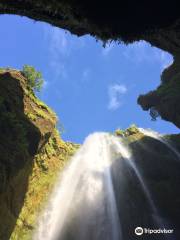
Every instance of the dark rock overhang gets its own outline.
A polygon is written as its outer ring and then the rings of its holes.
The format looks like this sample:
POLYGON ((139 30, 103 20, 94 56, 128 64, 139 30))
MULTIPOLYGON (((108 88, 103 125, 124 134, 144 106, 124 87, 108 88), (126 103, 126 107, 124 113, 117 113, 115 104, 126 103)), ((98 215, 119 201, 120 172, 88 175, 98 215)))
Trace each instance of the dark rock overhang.
POLYGON ((147 1, 143 0, 137 1, 128 0, 124 1, 96 1, 74 0, 55 0, 51 1, 45 0, 0 0, 0 14, 14 14, 22 16, 26 16, 32 19, 46 22, 58 27, 66 29, 79 36, 89 34, 105 42, 113 40, 128 43, 140 40, 145 40, 155 46, 171 53, 174 57, 174 63, 162 73, 162 81, 160 87, 151 94, 140 96, 138 102, 146 111, 153 107, 157 109, 161 117, 165 120, 173 122, 176 126, 180 127, 180 95, 177 90, 180 90, 180 70, 179 66, 180 60, 180 14, 178 6, 178 1, 147 1), (159 101, 152 101, 151 95, 158 100, 159 101), (144 104, 149 107, 144 108, 144 104), (173 89, 176 89, 175 94, 173 89))
POLYGON ((126 42, 130 42, 142 39, 144 35, 154 33, 161 29, 168 29, 176 28, 180 17, 178 9, 178 5, 176 1, 171 1, 171 2, 159 0, 160 1, 147 1, 143 0, 137 1, 128 0, 124 1, 95 1, 73 0, 52 0, 54 1, 40 0, 36 1, 34 0, 1 0, 0 5, 0 14, 15 14, 29 17, 33 19, 47 22, 55 26, 67 29, 71 32, 78 35, 90 34, 104 40, 122 40, 126 42))

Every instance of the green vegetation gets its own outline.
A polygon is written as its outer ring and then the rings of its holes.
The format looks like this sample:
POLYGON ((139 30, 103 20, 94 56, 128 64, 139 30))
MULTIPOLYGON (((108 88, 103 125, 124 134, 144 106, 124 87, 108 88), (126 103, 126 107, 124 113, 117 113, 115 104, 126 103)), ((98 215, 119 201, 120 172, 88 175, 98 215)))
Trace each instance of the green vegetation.
POLYGON ((0 67, 0 73, 2 73, 11 69, 10 67, 0 67))
POLYGON ((115 130, 115 133, 113 133, 117 136, 123 136, 121 137, 125 136, 128 136, 133 135, 140 132, 139 131, 138 127, 134 124, 131 124, 133 125, 130 125, 130 127, 124 130, 120 129, 115 130))
POLYGON ((1 67, 0 69, 0 73, 2 73, 4 70, 5 69, 1 67))
POLYGON ((50 108, 43 102, 35 96, 34 92, 30 91, 29 91, 26 89, 24 89, 26 95, 39 107, 44 110, 47 110, 50 114, 55 115, 55 112, 50 108))
MULTIPOLYGON (((60 172, 64 167, 67 164, 68 160, 75 152, 79 147, 79 145, 68 143, 63 142, 59 137, 57 129, 55 129, 52 134, 48 141, 41 151, 35 156, 34 160, 34 164, 31 175, 29 179, 29 183, 27 192, 23 207, 19 216, 16 222, 16 226, 11 236, 10 240, 28 240, 32 239, 32 234, 37 221, 37 218, 43 209, 45 205, 49 195, 60 172)), ((29 171, 26 168, 22 171, 29 171)))
POLYGON ((40 91, 42 88, 44 80, 43 81, 42 74, 40 72, 36 71, 34 67, 33 66, 25 65, 24 65, 22 70, 23 74, 27 79, 28 87, 31 89, 29 90, 36 91, 40 91))
MULTIPOLYGON (((37 108, 35 110, 36 114, 38 117, 42 117, 42 118, 51 120, 52 118, 52 116, 48 114, 48 111, 47 113, 40 108, 41 109, 37 108)), ((53 120, 52 119, 52 121, 53 121, 53 120)))
POLYGON ((68 161, 78 148, 79 145, 63 141, 60 137, 59 131, 55 128, 57 120, 55 113, 47 106, 36 97, 33 91, 29 86, 26 78, 22 72, 15 69, 0 69, 0 136, 0 204, 0 239, 4 240, 8 239, 15 240, 28 240, 32 239, 33 230, 36 225, 38 216, 46 203, 47 198, 52 190, 57 177, 68 161))
POLYGON ((37 119, 36 115, 35 115, 32 113, 27 113, 27 116, 30 120, 35 121, 37 119))
POLYGON ((120 129, 116 129, 118 130, 115 130, 115 135, 118 136, 123 136, 124 135, 124 131, 120 129))

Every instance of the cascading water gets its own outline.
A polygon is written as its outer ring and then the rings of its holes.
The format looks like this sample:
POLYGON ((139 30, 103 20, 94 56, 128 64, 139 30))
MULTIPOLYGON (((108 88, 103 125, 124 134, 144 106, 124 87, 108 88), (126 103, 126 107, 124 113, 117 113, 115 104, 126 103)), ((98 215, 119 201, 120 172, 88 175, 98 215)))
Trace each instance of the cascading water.
POLYGON ((123 240, 120 218, 120 212, 117 207, 112 178, 112 173, 111 168, 113 163, 117 160, 117 155, 120 160, 125 160, 128 164, 129 168, 133 170, 139 182, 148 202, 154 223, 158 227, 163 227, 164 223, 160 217, 150 193, 142 177, 133 160, 133 156, 121 139, 107 133, 94 133, 87 138, 82 146, 73 158, 61 177, 59 179, 48 205, 40 219, 39 222, 38 228, 34 236, 34 240, 119 240, 123 240))
POLYGON ((161 142, 165 145, 176 155, 179 160, 180 160, 180 154, 168 141, 164 139, 162 135, 156 132, 151 130, 152 129, 148 129, 138 128, 140 132, 147 136, 148 136, 157 140, 161 142))
POLYGON ((112 142, 116 149, 116 152, 120 153, 122 158, 125 160, 130 167, 131 168, 132 168, 136 175, 139 181, 150 206, 152 211, 154 220, 158 227, 164 228, 165 224, 161 218, 157 208, 156 207, 149 191, 145 183, 145 182, 140 173, 134 162, 134 160, 129 149, 124 145, 122 141, 117 138, 112 138, 112 142))
POLYGON ((123 143, 119 139, 115 138, 113 138, 112 141, 114 145, 116 148, 116 152, 119 152, 121 154, 122 158, 124 158, 128 165, 132 168, 136 175, 146 196, 152 209, 152 210, 157 217, 158 215, 157 210, 149 192, 140 173, 139 172, 133 160, 133 158, 130 152, 127 147, 125 147, 123 143))
POLYGON ((49 204, 40 220, 38 229, 34 237, 35 240, 42 240, 46 239, 51 240, 64 240, 68 239, 87 240, 111 240, 121 240, 121 230, 112 182, 110 167, 113 159, 110 144, 113 138, 109 138, 109 134, 103 133, 96 133, 89 136, 79 151, 73 158, 70 164, 59 181, 51 198, 49 204))

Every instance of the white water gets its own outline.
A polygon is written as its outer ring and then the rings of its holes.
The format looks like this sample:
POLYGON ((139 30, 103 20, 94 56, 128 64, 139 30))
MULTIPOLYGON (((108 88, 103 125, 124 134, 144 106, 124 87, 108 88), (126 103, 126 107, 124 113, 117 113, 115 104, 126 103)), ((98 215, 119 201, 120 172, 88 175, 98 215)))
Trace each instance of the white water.
POLYGON ((134 161, 134 159, 130 151, 127 146, 125 146, 121 140, 117 138, 113 138, 112 141, 113 144, 116 148, 116 152, 120 154, 121 154, 122 158, 126 161, 130 168, 133 169, 133 170, 141 185, 143 191, 147 199, 150 206, 152 212, 152 216, 154 220, 158 227, 163 228, 164 228, 165 224, 165 221, 161 218, 158 210, 155 205, 154 201, 146 185, 145 181, 141 175, 134 161))
POLYGON ((180 160, 180 154, 168 141, 164 139, 162 135, 156 132, 151 130, 152 129, 148 129, 138 128, 140 132, 147 136, 151 137, 159 141, 165 145, 176 155, 179 160, 180 160))
POLYGON ((113 143, 116 148, 116 152, 118 152, 120 153, 122 157, 133 170, 135 173, 138 179, 145 194, 149 202, 149 204, 154 214, 158 217, 158 212, 156 208, 152 198, 149 192, 147 187, 146 186, 145 182, 136 166, 134 162, 134 160, 129 149, 117 138, 113 138, 113 143))
MULTIPOLYGON (((157 132, 153 131, 154 130, 148 129, 138 128, 140 132, 144 134, 146 136, 148 136, 157 140, 164 144, 167 148, 168 148, 176 155, 179 160, 180 160, 180 154, 168 141, 164 139, 162 135, 157 132)), ((162 220, 162 219, 159 214, 157 209, 154 204, 153 201, 151 202, 152 208, 155 210, 153 210, 156 215, 156 219, 155 219, 159 225, 159 226, 163 228, 166 225, 168 225, 165 219, 162 220)), ((165 236, 165 239, 171 240, 175 240, 173 236, 165 236)))
POLYGON ((48 205, 40 219, 38 229, 34 236, 34 240, 102 240, 123 240, 121 230, 121 226, 117 208, 110 169, 116 153, 128 163, 129 167, 133 170, 137 177, 145 194, 151 208, 154 219, 158 227, 163 227, 164 225, 148 189, 140 173, 135 164, 132 154, 119 138, 106 133, 95 133, 88 136, 83 145, 72 159, 69 165, 59 179, 56 187, 51 197, 48 205))
POLYGON ((87 138, 81 148, 73 158, 69 166, 64 172, 63 176, 60 178, 48 205, 43 215, 40 219, 38 229, 34 237, 34 240, 66 240, 66 236, 65 232, 72 228, 74 233, 73 240, 101 240, 99 239, 108 240, 121 240, 121 230, 112 182, 110 167, 113 159, 110 146, 114 137, 109 137, 109 134, 103 133, 94 133, 87 138))

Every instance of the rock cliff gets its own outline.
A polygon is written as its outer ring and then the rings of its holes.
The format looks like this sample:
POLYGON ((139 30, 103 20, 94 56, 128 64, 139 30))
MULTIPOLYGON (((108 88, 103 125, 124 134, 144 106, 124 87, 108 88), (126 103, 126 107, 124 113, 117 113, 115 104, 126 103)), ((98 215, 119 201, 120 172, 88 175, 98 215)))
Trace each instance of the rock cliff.
POLYGON ((63 168, 70 157, 78 147, 76 144, 64 142, 61 138, 56 128, 57 117, 54 112, 36 97, 33 92, 28 90, 27 85, 27 80, 21 71, 9 69, 4 70, 0 69, 0 136, 0 203, 0 239, 4 240, 11 239, 29 239, 32 233, 38 214, 42 208, 47 196, 50 192, 58 172, 63 168))
POLYGON ((128 164, 126 160, 117 155, 116 160, 112 165, 112 171, 116 177, 114 180, 115 192, 118 205, 119 216, 121 220, 123 235, 123 239, 127 240, 132 239, 139 239, 139 236, 135 236, 134 230, 138 225, 144 228, 157 229, 161 226, 161 228, 173 229, 173 234, 166 235, 160 234, 153 235, 143 234, 143 240, 154 239, 160 240, 169 239, 180 239, 180 224, 179 220, 180 216, 179 206, 180 200, 180 193, 179 189, 180 177, 179 173, 180 169, 180 155, 178 155, 172 150, 172 146, 180 153, 180 135, 165 135, 162 142, 156 138, 144 134, 134 125, 125 130, 119 130, 115 133, 127 146, 131 152, 131 160, 136 169, 136 171, 128 164), (156 213, 152 213, 152 203, 152 201, 156 209, 156 213), (171 143, 171 148, 166 144, 171 143), (147 201, 148 197, 150 198, 151 202, 147 201), (137 172, 141 178, 140 182, 137 172), (143 191, 145 187, 147 192, 143 191), (143 182, 144 188, 142 185, 143 182))

